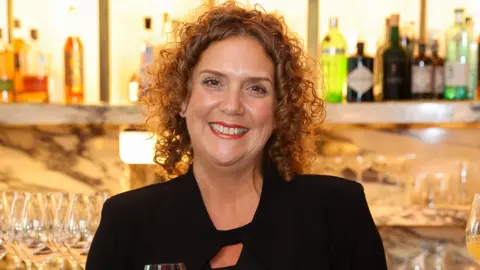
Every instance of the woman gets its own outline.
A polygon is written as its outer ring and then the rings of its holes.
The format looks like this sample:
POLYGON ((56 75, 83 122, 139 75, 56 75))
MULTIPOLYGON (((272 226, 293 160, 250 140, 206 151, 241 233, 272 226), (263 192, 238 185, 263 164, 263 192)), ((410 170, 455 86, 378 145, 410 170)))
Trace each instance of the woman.
POLYGON ((385 257, 381 239, 369 211, 361 185, 355 182, 328 176, 304 174, 314 155, 307 143, 313 140, 310 136, 313 118, 321 114, 323 107, 312 82, 308 77, 307 59, 298 39, 288 33, 285 23, 273 15, 254 10, 246 10, 233 4, 226 4, 208 11, 194 22, 185 25, 181 33, 181 44, 162 53, 162 62, 153 86, 145 91, 145 101, 153 115, 149 122, 156 133, 163 136, 157 143, 155 160, 169 176, 179 176, 172 180, 115 196, 105 203, 101 222, 90 249, 87 264, 87 270, 114 269, 142 269, 146 264, 184 263, 189 270, 212 269, 386 269, 385 257))

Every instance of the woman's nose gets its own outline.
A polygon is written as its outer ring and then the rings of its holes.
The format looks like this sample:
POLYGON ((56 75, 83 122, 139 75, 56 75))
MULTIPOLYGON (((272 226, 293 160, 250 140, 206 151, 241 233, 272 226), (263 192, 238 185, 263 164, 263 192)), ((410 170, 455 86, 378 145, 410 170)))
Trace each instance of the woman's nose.
POLYGON ((244 111, 243 104, 242 93, 240 88, 236 86, 230 86, 223 96, 223 99, 221 107, 221 111, 222 111, 228 114, 235 115, 242 114, 244 111))

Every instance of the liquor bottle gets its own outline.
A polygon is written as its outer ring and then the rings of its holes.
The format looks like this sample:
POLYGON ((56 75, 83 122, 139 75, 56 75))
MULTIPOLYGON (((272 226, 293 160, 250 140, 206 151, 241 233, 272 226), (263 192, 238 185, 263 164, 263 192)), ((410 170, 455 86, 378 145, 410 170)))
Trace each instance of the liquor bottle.
POLYGON ((478 86, 478 78, 477 74, 478 70, 478 45, 477 41, 474 37, 474 23, 472 17, 466 17, 465 23, 469 37, 470 41, 469 50, 469 75, 468 90, 467 99, 472 100, 470 99, 475 99, 477 86, 478 86))
POLYGON ((409 85, 410 80, 408 76, 409 65, 408 54, 404 48, 400 45, 400 36, 398 24, 399 22, 399 14, 393 14, 390 19, 391 31, 390 46, 383 52, 383 70, 384 74, 383 79, 383 96, 386 101, 411 99, 411 93, 409 85))
POLYGON ((48 103, 48 87, 49 65, 49 57, 41 48, 38 41, 38 29, 32 29, 30 33, 31 41, 29 45, 29 48, 26 54, 26 67, 23 82, 24 87, 22 91, 16 93, 15 98, 17 102, 39 102, 48 103))
POLYGON ((438 40, 434 40, 432 46, 431 50, 432 52, 433 74, 434 74, 433 79, 433 86, 434 98, 437 99, 443 99, 443 96, 445 84, 444 74, 445 76, 444 67, 444 60, 440 57, 438 53, 439 51, 439 44, 438 40))
POLYGON ((70 29, 71 33, 67 38, 64 47, 64 79, 65 99, 67 104, 82 104, 84 101, 84 70, 83 47, 82 42, 76 29, 77 25, 76 7, 70 5, 69 10, 69 15, 72 22, 70 29))
POLYGON ((381 100, 383 99, 382 95, 383 95, 382 87, 383 81, 383 54, 385 50, 389 47, 390 35, 390 30, 389 19, 387 16, 385 23, 385 39, 383 43, 379 46, 376 52, 376 54, 374 62, 374 82, 375 80, 374 89, 374 94, 377 100, 381 100))
POLYGON ((346 42, 344 38, 338 30, 338 18, 329 18, 329 31, 321 43, 321 52, 322 50, 321 63, 323 72, 324 88, 325 89, 324 98, 328 103, 341 103, 343 99, 343 91, 346 85, 347 65, 347 58, 345 54, 346 50, 346 42))
POLYGON ((374 101, 373 85, 374 83, 373 73, 374 59, 364 54, 364 42, 357 42, 357 54, 352 56, 348 58, 347 65, 348 70, 347 85, 347 102, 355 102, 374 101))
POLYGON ((419 43, 418 50, 418 55, 413 59, 412 64, 412 99, 431 99, 434 97, 433 84, 434 75, 433 70, 433 63, 431 58, 426 55, 426 47, 425 43, 419 43))
POLYGON ((460 8, 455 10, 455 23, 447 30, 446 39, 446 52, 445 75, 445 83, 444 98, 447 100, 464 100, 468 98, 469 66, 469 48, 470 42, 467 29, 464 24, 464 9, 460 8))
MULTIPOLYGON (((477 79, 478 77, 477 86, 477 99, 480 100, 480 49, 478 53, 477 56, 478 61, 477 66, 477 79)), ((480 36, 479 34, 477 41, 477 46, 480 48, 480 36)))
POLYGON ((14 93, 21 92, 23 89, 23 79, 25 68, 25 54, 27 47, 24 37, 23 31, 21 25, 21 21, 17 19, 14 22, 13 42, 14 58, 14 93))
POLYGON ((409 81, 408 83, 408 87, 412 87, 412 78, 413 80, 412 71, 412 64, 414 56, 414 52, 417 45, 417 40, 415 32, 415 23, 411 20, 407 26, 406 24, 400 32, 401 36, 400 38, 402 46, 406 51, 407 52, 409 64, 408 65, 408 77, 409 81))
POLYGON ((400 36, 401 43, 404 48, 407 52, 412 58, 413 60, 414 50, 417 45, 417 40, 415 32, 415 22, 410 20, 409 24, 404 26, 401 32, 401 38, 400 36))
POLYGON ((155 49, 153 41, 152 22, 151 17, 144 17, 144 40, 141 47, 140 58, 140 68, 138 74, 139 96, 143 96, 143 90, 149 88, 149 71, 154 61, 154 51, 155 49))
POLYGON ((3 33, 1 28, 0 31, 0 103, 9 103, 14 101, 14 92, 13 94, 14 86, 13 80, 14 76, 14 54, 12 49, 9 44, 3 41, 3 33))
POLYGON ((133 73, 133 74, 130 79, 128 85, 128 97, 129 101, 134 103, 137 102, 138 102, 139 88, 138 81, 138 77, 137 73, 133 73))
POLYGON ((170 16, 168 12, 164 12, 166 13, 163 13, 163 18, 160 36, 160 40, 159 45, 162 47, 169 43, 174 41, 174 37, 172 34, 172 21, 170 20, 170 16))

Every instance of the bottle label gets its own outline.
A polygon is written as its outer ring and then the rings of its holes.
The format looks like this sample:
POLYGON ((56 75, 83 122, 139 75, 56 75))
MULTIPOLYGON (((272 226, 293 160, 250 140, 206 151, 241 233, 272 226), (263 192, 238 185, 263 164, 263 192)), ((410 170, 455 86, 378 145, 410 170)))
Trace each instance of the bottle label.
POLYGON ((70 88, 73 93, 78 94, 83 93, 83 58, 81 53, 77 53, 65 52, 65 86, 70 88))
POLYGON ((345 53, 345 49, 343 48, 337 48, 334 47, 330 48, 323 48, 322 50, 322 54, 335 55, 344 55, 345 53))
POLYGON ((437 66, 435 67, 434 78, 434 93, 437 94, 443 94, 445 85, 445 81, 444 77, 445 73, 444 68, 443 66, 437 66))
POLYGON ((16 71, 17 69, 17 72, 20 68, 20 54, 17 52, 15 52, 14 55, 14 67, 16 71))
POLYGON ((0 80, 0 91, 4 91, 11 92, 13 91, 13 80, 0 80))
POLYGON ((421 67, 422 66, 412 66, 412 93, 432 93, 433 87, 433 82, 432 84, 433 76, 433 67, 430 65, 429 65, 421 67))
POLYGON ((466 87, 468 84, 468 72, 469 68, 467 64, 460 63, 456 62, 447 62, 445 65, 445 86, 466 87))
POLYGON ((371 70, 362 65, 356 68, 351 72, 350 73, 347 78, 348 87, 352 88, 354 91, 360 94, 363 94, 372 89, 373 85, 373 74, 371 70))
POLYGON ((384 62, 384 82, 389 86, 402 86, 406 83, 407 75, 407 59, 401 58, 386 58, 384 62))

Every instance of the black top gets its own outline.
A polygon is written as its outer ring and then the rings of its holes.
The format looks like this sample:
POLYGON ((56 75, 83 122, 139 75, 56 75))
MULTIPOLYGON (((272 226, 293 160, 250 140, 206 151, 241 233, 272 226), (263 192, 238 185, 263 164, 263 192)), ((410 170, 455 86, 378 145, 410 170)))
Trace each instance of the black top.
MULTIPOLYGON (((309 175, 298 175, 290 182, 284 182, 268 161, 264 167, 263 177, 264 181, 259 204, 251 225, 243 241, 243 249, 248 251, 254 260, 266 269, 279 270, 306 269, 387 270, 383 245, 368 208, 362 186, 355 182, 331 176, 309 175)), ((91 246, 85 270, 122 269, 126 270, 143 269, 146 264, 174 263, 183 262, 188 270, 199 270, 206 266, 210 260, 224 244, 208 214, 192 171, 191 169, 187 174, 165 183, 158 184, 117 195, 107 200, 103 208, 101 221, 91 246)))
MULTIPOLYGON (((243 247, 241 253, 236 265, 232 266, 225 267, 219 268, 212 268, 209 262, 202 270, 247 270, 266 269, 263 267, 261 267, 259 263, 252 256, 249 251, 244 248, 243 247)), ((252 222, 244 226, 230 230, 222 231, 216 231, 219 235, 223 242, 224 246, 237 244, 242 243, 245 237, 250 229, 252 222)))

